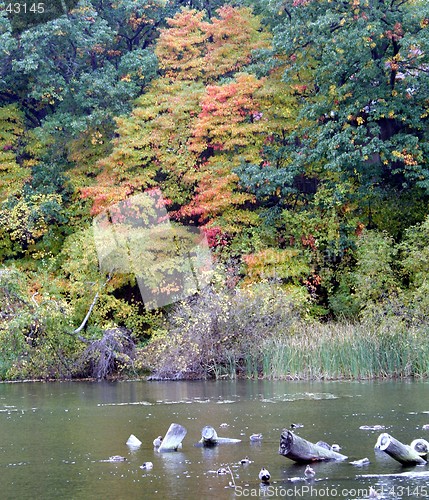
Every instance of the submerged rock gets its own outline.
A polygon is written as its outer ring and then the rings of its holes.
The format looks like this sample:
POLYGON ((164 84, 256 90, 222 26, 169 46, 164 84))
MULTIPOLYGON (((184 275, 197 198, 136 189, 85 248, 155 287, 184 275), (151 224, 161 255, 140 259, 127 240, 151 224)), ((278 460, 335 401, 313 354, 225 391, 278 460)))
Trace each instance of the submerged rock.
POLYGON ((358 466, 361 466, 370 464, 370 460, 366 457, 365 458, 358 460, 357 460, 350 462, 350 464, 358 466))
POLYGON ((101 462, 123 462, 127 460, 125 457, 118 455, 113 455, 115 456, 110 456, 109 459, 105 460, 101 460, 101 462))

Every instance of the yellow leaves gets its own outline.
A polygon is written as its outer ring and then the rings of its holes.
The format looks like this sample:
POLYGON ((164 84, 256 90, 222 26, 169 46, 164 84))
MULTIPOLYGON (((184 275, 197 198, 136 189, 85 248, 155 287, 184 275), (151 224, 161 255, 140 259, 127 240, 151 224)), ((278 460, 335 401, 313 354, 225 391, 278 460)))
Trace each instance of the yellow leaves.
POLYGON ((24 120, 22 114, 14 104, 8 106, 0 107, 0 202, 12 195, 17 194, 21 191, 24 182, 30 177, 30 169, 22 167, 17 162, 15 149, 24 131, 24 120))
POLYGON ((22 198, 14 205, 12 209, 0 211, 0 226, 6 227, 12 241, 20 241, 21 243, 32 244, 39 238, 48 231, 49 225, 46 220, 42 205, 46 203, 56 203, 59 207, 63 203, 60 194, 36 194, 26 199, 22 198))
POLYGON ((242 256, 247 268, 246 271, 247 276, 251 281, 275 278, 279 278, 291 280, 295 280, 301 277, 305 277, 310 271, 308 264, 300 252, 296 249, 290 248, 282 250, 275 248, 267 248, 256 253, 242 256))
POLYGON ((145 16, 138 17, 136 13, 133 13, 128 20, 128 23, 130 26, 134 31, 139 30, 140 26, 145 25, 145 24, 150 25, 154 24, 154 20, 149 18, 145 16))
POLYGON ((362 125, 365 121, 362 117, 358 116, 356 119, 356 120, 358 124, 358 125, 362 125))
POLYGON ((261 48, 269 48, 269 35, 261 30, 259 18, 253 15, 249 8, 234 8, 226 5, 217 10, 218 18, 212 18, 210 22, 204 21, 204 13, 194 10, 184 9, 173 18, 167 20, 170 27, 161 31, 161 35, 155 51, 159 61, 159 66, 164 71, 164 75, 172 79, 193 80, 203 78, 207 81, 237 70, 251 61, 252 51, 261 48))
POLYGON ((418 163, 412 154, 405 149, 401 150, 403 151, 398 151, 396 150, 392 151, 392 156, 403 162, 405 165, 409 166, 413 166, 418 165, 418 163))
POLYGON ((90 140, 93 145, 99 144, 103 144, 103 135, 100 131, 96 130, 91 136, 91 138, 90 140))

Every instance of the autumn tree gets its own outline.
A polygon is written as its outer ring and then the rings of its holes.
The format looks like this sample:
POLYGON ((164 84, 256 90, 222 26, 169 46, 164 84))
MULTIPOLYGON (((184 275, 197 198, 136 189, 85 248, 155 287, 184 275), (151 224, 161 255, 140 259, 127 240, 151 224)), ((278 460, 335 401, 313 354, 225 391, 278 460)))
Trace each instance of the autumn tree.
POLYGON ((164 193, 170 199, 180 215, 202 222, 224 210, 226 206, 243 203, 251 197, 237 192, 237 176, 231 171, 241 153, 253 156, 258 153, 257 143, 266 129, 265 118, 260 117, 256 94, 264 82, 247 74, 239 74, 252 60, 252 51, 267 45, 269 39, 260 29, 260 23, 247 8, 238 9, 224 7, 218 10, 218 18, 206 21, 203 14, 185 9, 167 22, 171 27, 162 31, 156 50, 162 75, 138 101, 130 117, 118 119, 119 135, 113 152, 107 159, 100 162, 102 169, 97 186, 84 190, 84 195, 95 198, 94 212, 138 190, 157 185, 161 182, 164 193), (205 189, 209 177, 213 183, 213 190, 211 194, 205 189), (248 151, 250 133, 256 137, 248 151), (220 83, 221 78, 231 78, 231 83, 220 83), (212 200, 204 209, 204 197, 212 200), (214 153, 223 150, 222 157, 214 153))

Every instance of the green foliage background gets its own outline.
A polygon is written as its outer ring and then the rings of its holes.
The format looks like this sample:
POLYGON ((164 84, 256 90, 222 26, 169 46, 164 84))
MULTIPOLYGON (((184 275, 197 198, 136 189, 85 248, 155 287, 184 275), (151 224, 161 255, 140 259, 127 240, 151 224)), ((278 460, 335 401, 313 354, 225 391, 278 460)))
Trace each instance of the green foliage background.
POLYGON ((107 375, 127 370, 138 373, 150 370, 171 376, 223 376, 227 373, 258 374, 266 361, 260 346, 286 346, 290 339, 325 325, 355 325, 357 332, 367 331, 368 317, 381 328, 370 332, 384 345, 386 322, 394 325, 397 345, 423 342, 429 308, 429 128, 429 4, 424 0, 282 0, 250 0, 230 6, 224 1, 120 0, 113 2, 81 0, 66 14, 28 29, 14 30, 0 2, 0 376, 5 378, 94 376, 85 357, 91 342, 104 349, 109 338, 137 346, 136 354, 113 352, 107 375), (152 188, 162 189, 172 221, 199 227, 206 234, 217 269, 212 284, 193 298, 155 310, 146 311, 133 274, 101 272, 91 231, 92 218, 113 203, 152 188), (256 372, 252 371, 244 353, 253 350, 256 372), (410 338, 398 324, 418 333, 410 338))

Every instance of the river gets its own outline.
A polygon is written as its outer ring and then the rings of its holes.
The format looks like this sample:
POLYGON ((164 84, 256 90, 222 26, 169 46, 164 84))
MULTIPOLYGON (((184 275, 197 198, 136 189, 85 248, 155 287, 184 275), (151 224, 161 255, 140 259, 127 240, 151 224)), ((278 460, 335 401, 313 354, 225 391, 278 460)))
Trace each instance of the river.
POLYGON ((253 498, 323 498, 356 499, 365 498, 371 485, 380 493, 380 498, 410 499, 429 497, 429 466, 405 468, 383 453, 373 451, 379 432, 387 432, 406 444, 419 437, 429 439, 429 431, 422 430, 422 425, 429 423, 429 383, 425 381, 326 382, 223 381, 169 382, 123 381, 107 382, 0 383, 0 466, 2 499, 178 499, 182 500, 253 498), (305 467, 278 455, 279 438, 282 429, 292 423, 303 424, 294 432, 309 440, 340 444, 342 453, 350 457, 344 463, 314 463, 316 477, 311 482, 303 479, 305 467), (165 434, 171 422, 181 423, 188 431, 181 451, 168 453, 153 451, 153 438, 165 434), (239 444, 225 444, 209 449, 195 446, 205 425, 213 425, 219 436, 242 439, 239 444), (267 487, 260 484, 258 473, 263 465, 271 472, 271 482, 267 487), (139 449, 131 449, 125 444, 131 433, 143 441, 139 449), (231 476, 215 473, 219 468, 229 466, 233 472, 236 489, 229 487, 231 476), (351 465, 349 461, 368 457, 371 463, 362 467, 351 465), (123 455, 127 461, 116 463, 104 462, 112 455, 123 455), (386 431, 361 430, 362 425, 383 425, 386 431), (263 433, 263 441, 252 443, 248 437, 253 433, 263 433), (146 471, 139 467, 146 461, 153 461, 153 469, 146 471), (247 456, 253 462, 242 466, 239 461, 247 456))

